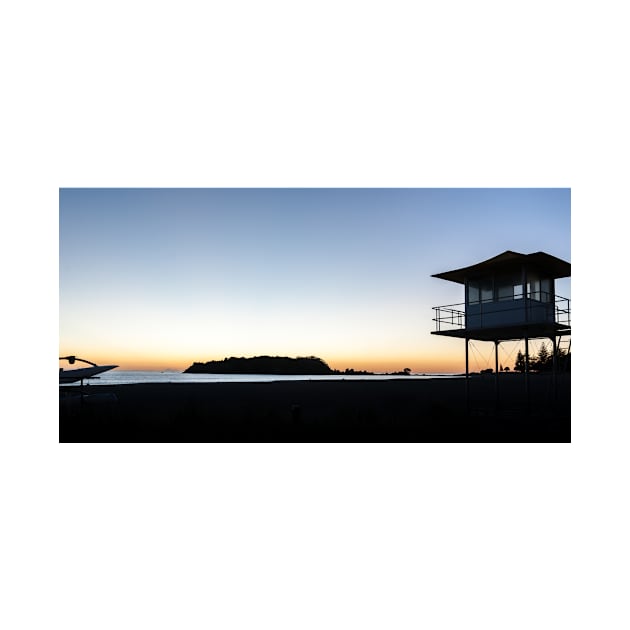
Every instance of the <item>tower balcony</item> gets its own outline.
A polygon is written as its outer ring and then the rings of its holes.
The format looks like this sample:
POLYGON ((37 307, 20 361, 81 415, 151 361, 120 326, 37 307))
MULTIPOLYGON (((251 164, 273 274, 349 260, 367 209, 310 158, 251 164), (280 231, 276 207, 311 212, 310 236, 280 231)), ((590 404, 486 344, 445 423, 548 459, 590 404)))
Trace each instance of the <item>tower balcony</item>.
POLYGON ((570 299, 540 291, 517 299, 479 301, 433 307, 435 328, 432 334, 463 338, 486 340, 515 339, 526 337, 547 337, 570 334, 570 299))

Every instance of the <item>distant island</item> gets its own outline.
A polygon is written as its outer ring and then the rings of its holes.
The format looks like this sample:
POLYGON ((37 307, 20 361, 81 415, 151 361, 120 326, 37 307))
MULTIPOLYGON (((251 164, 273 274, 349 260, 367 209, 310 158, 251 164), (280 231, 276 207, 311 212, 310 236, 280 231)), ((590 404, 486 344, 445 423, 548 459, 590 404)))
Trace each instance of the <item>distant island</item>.
MULTIPOLYGON (((226 358, 220 361, 195 362, 183 372, 185 373, 196 374, 259 374, 292 375, 375 375, 371 372, 349 368, 344 371, 331 369, 327 363, 320 358, 312 356, 295 358, 274 356, 258 356, 249 358, 243 357, 234 357, 226 358)), ((408 376, 411 371, 408 367, 404 371, 392 373, 394 375, 408 376)))
POLYGON ((295 358, 283 357, 258 356, 253 358, 237 357, 226 358, 221 361, 209 361, 204 363, 196 362, 183 373, 237 374, 266 374, 289 375, 331 375, 338 373, 330 368, 322 359, 315 357, 299 357, 295 358))

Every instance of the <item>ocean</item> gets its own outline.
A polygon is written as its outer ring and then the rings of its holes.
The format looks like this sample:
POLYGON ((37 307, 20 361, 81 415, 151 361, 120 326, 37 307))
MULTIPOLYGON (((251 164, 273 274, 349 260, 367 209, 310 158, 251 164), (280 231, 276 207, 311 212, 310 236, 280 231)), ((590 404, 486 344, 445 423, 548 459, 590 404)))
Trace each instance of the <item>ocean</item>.
POLYGON ((450 378, 461 376, 457 374, 412 374, 408 376, 376 374, 372 375, 274 375, 260 374, 185 374, 177 372, 141 371, 132 371, 116 369, 103 373, 97 377, 85 380, 84 384, 97 385, 115 385, 149 383, 214 383, 237 382, 266 382, 312 380, 385 380, 402 378, 407 379, 450 378))

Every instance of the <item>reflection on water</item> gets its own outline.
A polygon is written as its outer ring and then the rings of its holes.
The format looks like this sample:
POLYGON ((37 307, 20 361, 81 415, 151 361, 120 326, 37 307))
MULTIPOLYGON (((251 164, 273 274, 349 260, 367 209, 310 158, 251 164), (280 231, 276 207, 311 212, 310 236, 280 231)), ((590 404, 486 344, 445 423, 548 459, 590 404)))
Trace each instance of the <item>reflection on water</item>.
POLYGON ((412 374, 408 376, 380 375, 320 375, 306 376, 302 375, 228 374, 185 374, 174 372, 136 371, 113 370, 102 374, 97 378, 86 380, 85 384, 96 385, 115 385, 145 383, 209 383, 232 382, 263 382, 286 381, 315 380, 361 380, 420 379, 454 377, 461 376, 457 374, 412 374))

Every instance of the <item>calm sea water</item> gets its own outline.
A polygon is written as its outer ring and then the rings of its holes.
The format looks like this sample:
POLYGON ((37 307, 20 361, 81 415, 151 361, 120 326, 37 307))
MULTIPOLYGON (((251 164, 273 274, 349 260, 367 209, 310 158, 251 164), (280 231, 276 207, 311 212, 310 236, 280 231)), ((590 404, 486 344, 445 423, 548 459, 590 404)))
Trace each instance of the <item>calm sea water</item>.
POLYGON ((115 369, 102 374, 97 378, 89 379, 83 382, 93 385, 115 385, 145 383, 207 383, 230 382, 265 382, 311 380, 383 380, 400 378, 411 379, 420 379, 453 377, 460 376, 456 374, 413 374, 408 377, 385 375, 357 375, 353 376, 347 375, 268 375, 254 374, 250 375, 242 374, 184 374, 176 372, 136 371, 128 371, 115 369))

